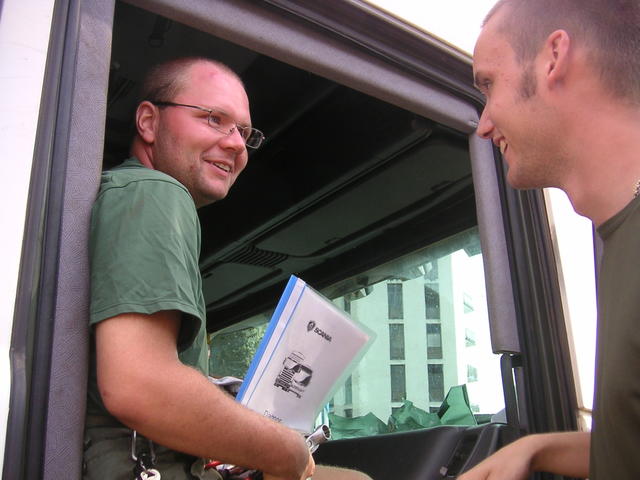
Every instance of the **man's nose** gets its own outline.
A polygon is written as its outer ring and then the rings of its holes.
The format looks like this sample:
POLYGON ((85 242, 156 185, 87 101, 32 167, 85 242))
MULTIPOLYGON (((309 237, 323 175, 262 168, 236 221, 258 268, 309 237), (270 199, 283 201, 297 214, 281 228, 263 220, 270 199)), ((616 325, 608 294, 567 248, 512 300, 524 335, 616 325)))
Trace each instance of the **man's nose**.
POLYGON ((493 130, 494 130, 494 125, 489 116, 485 107, 481 115, 476 131, 477 135, 483 138, 491 139, 493 130))

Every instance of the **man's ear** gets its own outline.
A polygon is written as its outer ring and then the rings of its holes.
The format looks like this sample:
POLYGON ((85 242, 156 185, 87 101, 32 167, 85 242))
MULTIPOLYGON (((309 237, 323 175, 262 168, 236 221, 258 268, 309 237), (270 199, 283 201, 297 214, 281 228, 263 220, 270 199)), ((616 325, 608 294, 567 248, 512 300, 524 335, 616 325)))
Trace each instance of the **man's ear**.
POLYGON ((143 101, 137 107, 135 120, 137 133, 147 144, 154 144, 159 121, 159 112, 156 106, 148 101, 143 101))
POLYGON ((568 34, 565 30, 556 30, 548 36, 543 48, 544 56, 544 72, 548 87, 553 88, 563 82, 568 73, 571 61, 571 40, 568 34))

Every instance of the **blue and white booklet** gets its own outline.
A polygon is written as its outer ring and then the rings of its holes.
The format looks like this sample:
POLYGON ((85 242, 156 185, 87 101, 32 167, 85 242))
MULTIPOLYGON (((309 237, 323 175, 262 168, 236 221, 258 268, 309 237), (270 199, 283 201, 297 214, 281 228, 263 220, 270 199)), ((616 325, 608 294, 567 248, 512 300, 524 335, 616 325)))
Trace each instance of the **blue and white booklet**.
POLYGON ((328 299, 310 287, 302 280, 292 275, 278 304, 251 364, 236 399, 247 407, 304 434, 311 433, 318 413, 348 377, 375 338, 373 331, 351 318, 328 299))

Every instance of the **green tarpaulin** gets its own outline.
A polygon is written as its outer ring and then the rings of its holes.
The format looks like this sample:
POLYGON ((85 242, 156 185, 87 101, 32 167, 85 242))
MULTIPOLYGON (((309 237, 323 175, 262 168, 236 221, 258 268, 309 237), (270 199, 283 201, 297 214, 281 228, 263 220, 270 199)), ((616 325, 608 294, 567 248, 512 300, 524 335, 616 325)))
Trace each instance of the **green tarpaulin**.
POLYGON ((459 385, 451 388, 441 405, 437 413, 430 413, 417 407, 410 400, 405 400, 402 406, 391 415, 386 424, 372 413, 360 417, 348 418, 329 413, 329 423, 332 433, 332 439, 348 438, 375 435, 379 434, 428 428, 444 425, 450 425, 473 426, 477 425, 476 418, 470 408, 466 385, 459 385))

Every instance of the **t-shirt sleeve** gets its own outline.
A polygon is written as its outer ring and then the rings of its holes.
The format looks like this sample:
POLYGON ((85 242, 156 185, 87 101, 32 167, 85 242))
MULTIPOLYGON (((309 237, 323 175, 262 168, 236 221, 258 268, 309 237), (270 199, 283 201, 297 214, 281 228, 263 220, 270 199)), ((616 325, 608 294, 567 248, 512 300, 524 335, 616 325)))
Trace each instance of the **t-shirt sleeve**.
POLYGON ((90 243, 91 267, 91 295, 90 322, 92 326, 104 320, 123 313, 153 313, 166 310, 177 310, 184 313, 178 345, 180 350, 189 346, 205 321, 204 303, 198 261, 200 246, 199 224, 193 201, 184 188, 169 181, 148 179, 134 181, 101 191, 94 205, 92 213, 90 243))

